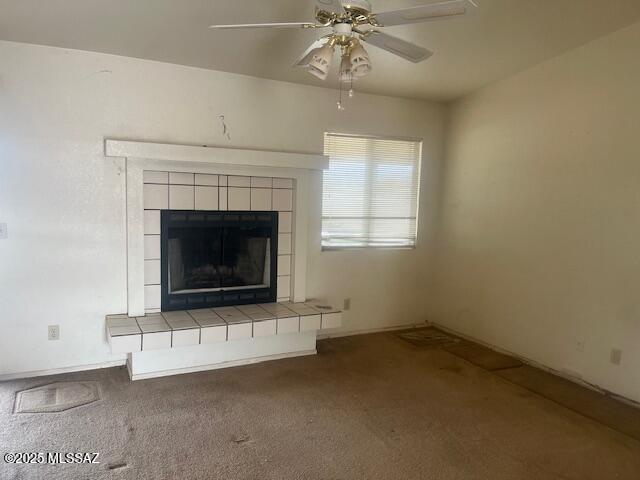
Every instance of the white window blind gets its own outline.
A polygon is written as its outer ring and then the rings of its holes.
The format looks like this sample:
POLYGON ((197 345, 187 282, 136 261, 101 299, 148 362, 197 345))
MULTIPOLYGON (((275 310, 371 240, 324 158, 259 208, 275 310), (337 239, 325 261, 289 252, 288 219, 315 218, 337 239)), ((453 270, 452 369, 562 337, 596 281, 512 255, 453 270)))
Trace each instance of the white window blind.
POLYGON ((415 247, 417 228, 417 219, 421 150, 422 142, 418 141, 359 136, 331 133, 325 133, 325 153, 330 159, 330 168, 324 171, 322 220, 322 248, 393 247, 415 247))

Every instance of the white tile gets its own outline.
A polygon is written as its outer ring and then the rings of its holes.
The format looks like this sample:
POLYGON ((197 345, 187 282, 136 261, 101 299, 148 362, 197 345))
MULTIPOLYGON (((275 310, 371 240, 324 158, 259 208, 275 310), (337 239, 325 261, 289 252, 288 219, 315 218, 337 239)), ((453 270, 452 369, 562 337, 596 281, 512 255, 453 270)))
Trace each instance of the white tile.
POLYGON ((290 286, 291 288, 290 276, 277 276, 277 297, 279 298, 290 297, 290 286))
POLYGON ((164 319, 162 314, 149 314, 140 317, 136 317, 136 320, 142 332, 143 333, 166 332, 170 332, 171 328, 164 319))
POLYGON ((291 271, 291 255, 279 255, 277 265, 277 275, 290 275, 291 271))
POLYGON ((289 189, 293 188, 293 179, 289 178, 274 178, 273 181, 273 188, 280 188, 289 189))
POLYGON ((169 208, 173 210, 190 210, 194 209, 194 186, 178 185, 169 185, 169 208))
POLYGON ((249 187, 250 185, 250 177, 244 176, 229 176, 228 179, 228 186, 233 187, 249 187))
POLYGON ((253 337, 259 337, 275 335, 277 326, 276 319, 269 319, 271 320, 258 321, 253 323, 253 337))
POLYGON ((219 186, 228 186, 228 176, 224 175, 219 175, 219 186))
POLYGON ((228 210, 250 210, 250 188, 240 188, 228 187, 228 210))
POLYGON ((157 259, 158 260, 145 260, 144 265, 144 279, 145 285, 156 285, 161 284, 161 260, 157 259))
POLYGON ((163 331, 165 332, 144 333, 142 336, 142 351, 156 350, 163 349, 167 349, 171 348, 171 331, 163 331))
POLYGON ((160 210, 168 208, 168 185, 144 184, 143 187, 143 201, 144 209, 151 209, 160 210))
POLYGON ((271 314, 258 305, 252 304, 247 305, 238 305, 236 308, 242 312, 245 315, 250 318, 254 321, 258 321, 271 319, 275 319, 275 315, 271 314))
POLYGON ((188 312, 184 311, 176 311, 172 312, 165 312, 161 314, 169 326, 174 330, 180 330, 195 329, 199 327, 199 326, 193 318, 188 312))
POLYGON ((218 175, 202 174, 195 174, 195 185, 214 186, 218 186, 219 182, 218 175))
POLYGON ((145 303, 145 309, 152 309, 161 308, 161 285, 150 285, 144 287, 145 303))
POLYGON ((292 212, 278 212, 278 229, 279 233, 292 233, 292 212))
POLYGON ((321 327, 323 330, 326 329, 337 328, 341 326, 342 313, 338 312, 332 313, 322 314, 322 318, 321 327))
POLYGON ((205 308, 203 309, 189 310, 188 312, 191 316, 199 325, 203 327, 207 327, 221 325, 226 325, 224 320, 209 308, 205 308))
POLYGON ((252 337, 252 324, 250 321, 249 323, 229 324, 228 327, 228 340, 232 340, 250 338, 252 337))
POLYGON ((133 335, 126 335, 114 337, 110 338, 111 353, 115 354, 137 352, 141 351, 141 334, 135 334, 133 335))
POLYGON ((195 210, 218 210, 218 203, 219 194, 218 187, 196 186, 195 189, 195 210))
POLYGON ((147 183, 166 184, 168 183, 168 172, 150 171, 143 171, 143 183, 147 183))
POLYGON ((196 329, 176 330, 172 331, 172 347, 179 347, 197 345, 200 343, 200 328, 196 329))
POLYGON ((190 185, 194 185, 194 174, 190 173, 170 172, 169 175, 169 184, 190 185))
POLYGON ((272 190, 265 188, 251 188, 251 210, 256 211, 271 211, 271 202, 272 190))
POLYGON ((274 314, 277 318, 294 317, 298 317, 294 312, 283 305, 279 303, 267 303, 263 304, 258 304, 268 312, 274 314))
POLYGON ((272 186, 272 178, 268 177, 251 177, 251 184, 250 182, 251 187, 271 188, 272 186))
POLYGON ((278 255, 282 255, 291 254, 291 242, 292 236, 289 232, 289 234, 278 234, 278 255))
POLYGON ((144 210, 144 234, 148 235, 153 234, 160 235, 161 231, 161 227, 160 210, 144 210))
POLYGON ((250 323, 251 319, 234 306, 227 306, 223 307, 216 307, 212 309, 219 317, 225 320, 228 324, 245 323, 250 323))
POLYGON ((219 190, 219 210, 228 210, 228 188, 226 187, 220 187, 219 190))
POLYGON ((282 305, 301 316, 315 315, 319 313, 317 310, 310 307, 306 304, 301 302, 296 303, 292 302, 286 302, 282 305))
POLYGON ((107 333, 109 336, 130 335, 136 334, 141 332, 135 318, 129 317, 125 313, 120 315, 110 315, 106 317, 106 322, 107 333))
POLYGON ((280 189, 273 189, 273 203, 272 207, 274 211, 293 211, 293 199, 292 190, 280 189))
POLYGON ((144 235, 144 260, 157 259, 161 259, 161 239, 160 235, 144 235))
POLYGON ((299 318, 301 318, 297 316, 293 316, 295 317, 279 318, 277 321, 277 334, 282 334, 298 332, 299 330, 299 318))
POLYGON ((201 344, 211 344, 221 342, 225 342, 227 339, 227 328, 226 324, 217 326, 202 328, 201 331, 201 344))
POLYGON ((300 317, 300 331, 303 332, 305 331, 320 330, 321 326, 321 315, 317 314, 318 315, 309 315, 300 317))

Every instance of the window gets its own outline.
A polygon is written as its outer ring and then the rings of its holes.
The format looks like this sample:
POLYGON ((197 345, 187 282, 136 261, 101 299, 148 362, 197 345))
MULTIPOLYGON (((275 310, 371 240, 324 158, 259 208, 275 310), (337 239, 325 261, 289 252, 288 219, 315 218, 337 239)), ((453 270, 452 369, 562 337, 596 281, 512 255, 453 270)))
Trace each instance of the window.
POLYGON ((330 168, 324 172, 322 223, 322 249, 369 247, 414 247, 416 241, 421 149, 421 141, 325 133, 325 153, 330 159, 330 168))

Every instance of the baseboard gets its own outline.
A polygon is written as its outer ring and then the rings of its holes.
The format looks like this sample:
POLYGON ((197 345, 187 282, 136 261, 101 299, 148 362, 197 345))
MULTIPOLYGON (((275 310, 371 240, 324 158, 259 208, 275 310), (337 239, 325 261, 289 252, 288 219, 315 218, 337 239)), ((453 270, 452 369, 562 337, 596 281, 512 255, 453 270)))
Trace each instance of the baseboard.
POLYGON ((37 377, 84 371, 122 366, 126 364, 126 360, 118 360, 93 364, 59 368, 55 369, 40 370, 10 374, 4 374, 0 375, 0 381, 12 380, 37 377))
POLYGON ((368 329, 345 331, 340 331, 333 333, 322 333, 317 336, 318 340, 331 338, 335 338, 358 335, 388 332, 395 331, 418 328, 429 326, 429 324, 425 322, 426 323, 418 323, 406 324, 395 326, 368 329))
POLYGON ((640 403, 607 390, 595 384, 589 383, 582 378, 564 371, 558 370, 536 361, 521 355, 504 349, 495 345, 465 334, 445 326, 437 322, 431 322, 428 324, 446 332, 481 345, 503 354, 511 356, 516 358, 525 364, 562 378, 599 393, 603 395, 607 395, 633 407, 640 408, 640 403))
POLYGON ((127 366, 131 381, 155 378, 179 374, 190 373, 247 365, 269 361, 317 354, 317 349, 309 350, 280 354, 223 362, 212 364, 153 372, 141 374, 132 374, 127 361, 127 366))

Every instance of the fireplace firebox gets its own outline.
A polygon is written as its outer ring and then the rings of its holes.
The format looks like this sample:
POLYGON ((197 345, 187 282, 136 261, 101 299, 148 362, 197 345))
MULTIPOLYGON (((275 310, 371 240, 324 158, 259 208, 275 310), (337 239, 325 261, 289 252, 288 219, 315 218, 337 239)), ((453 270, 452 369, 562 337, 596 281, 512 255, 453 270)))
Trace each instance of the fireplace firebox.
POLYGON ((276 302, 278 219, 278 212, 214 211, 196 211, 162 210, 161 218, 161 311, 181 310, 253 303, 276 302))

